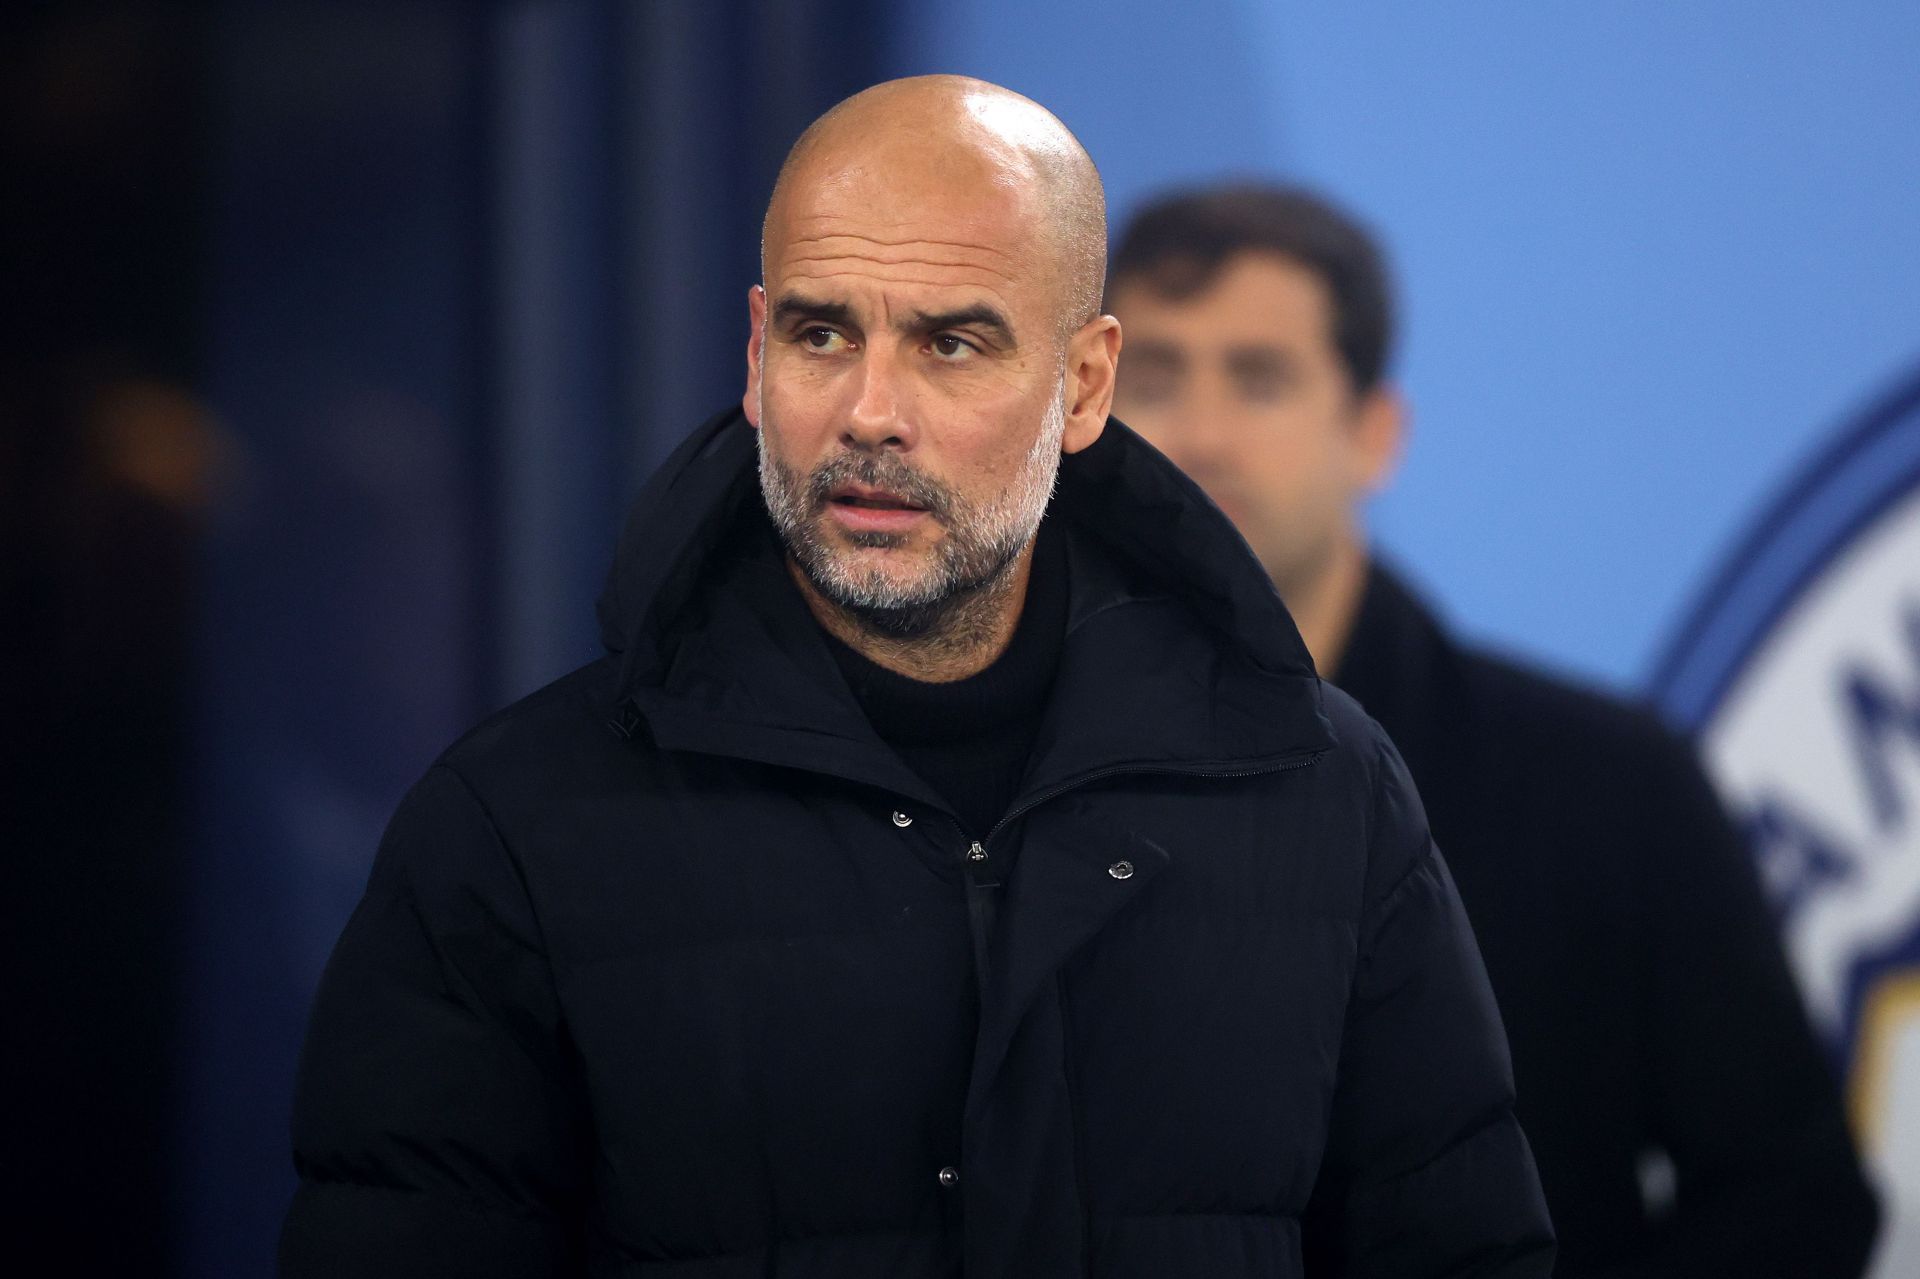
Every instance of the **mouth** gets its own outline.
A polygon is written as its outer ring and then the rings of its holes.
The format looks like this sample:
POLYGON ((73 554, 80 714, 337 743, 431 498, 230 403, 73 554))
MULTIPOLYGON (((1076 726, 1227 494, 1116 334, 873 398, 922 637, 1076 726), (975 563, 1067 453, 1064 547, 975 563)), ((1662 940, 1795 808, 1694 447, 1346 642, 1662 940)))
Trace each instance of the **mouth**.
POLYGON ((908 498, 882 489, 856 484, 841 484, 830 492, 827 505, 835 520, 852 532, 904 532, 930 513, 926 508, 908 498))
POLYGON ((833 489, 828 500, 834 503, 867 509, 925 511, 924 507, 907 498, 882 489, 855 484, 843 484, 833 489))

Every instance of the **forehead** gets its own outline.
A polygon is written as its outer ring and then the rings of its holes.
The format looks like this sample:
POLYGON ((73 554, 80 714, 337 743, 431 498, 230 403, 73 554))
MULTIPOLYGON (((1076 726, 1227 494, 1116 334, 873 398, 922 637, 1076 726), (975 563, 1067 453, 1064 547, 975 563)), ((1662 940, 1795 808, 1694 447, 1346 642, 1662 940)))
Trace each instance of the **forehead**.
POLYGON ((1333 312, 1331 292, 1317 273, 1290 257, 1264 250, 1230 256, 1201 290, 1178 298, 1164 295, 1139 278, 1124 284, 1115 292, 1114 307, 1132 339, 1177 342, 1223 342, 1307 347, 1325 344, 1330 350, 1333 339, 1333 312))
POLYGON ((805 283, 856 291, 867 285, 938 292, 985 292, 1013 310, 1032 303, 1052 286, 1035 193, 1005 166, 963 157, 906 158, 890 164, 882 157, 797 176, 767 228, 766 267, 769 289, 805 283))

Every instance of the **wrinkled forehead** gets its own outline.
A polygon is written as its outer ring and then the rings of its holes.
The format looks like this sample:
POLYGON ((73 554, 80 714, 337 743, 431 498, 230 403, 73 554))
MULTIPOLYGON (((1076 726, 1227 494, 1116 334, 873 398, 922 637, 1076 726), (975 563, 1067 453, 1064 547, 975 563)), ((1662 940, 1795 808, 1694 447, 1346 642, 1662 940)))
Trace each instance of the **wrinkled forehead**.
POLYGON ((1045 293, 1053 284, 1044 207, 1029 167, 1017 157, 933 147, 919 153, 888 147, 808 166, 794 175, 768 220, 765 265, 769 289, 789 279, 884 275, 904 283, 974 285, 1024 299, 1034 290, 1045 293))

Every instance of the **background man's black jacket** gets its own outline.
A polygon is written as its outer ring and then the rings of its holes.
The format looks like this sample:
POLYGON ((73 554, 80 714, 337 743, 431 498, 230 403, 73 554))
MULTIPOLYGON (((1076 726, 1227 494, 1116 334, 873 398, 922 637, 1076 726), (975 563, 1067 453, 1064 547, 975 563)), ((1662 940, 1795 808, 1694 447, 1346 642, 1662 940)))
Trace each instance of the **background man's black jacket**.
POLYGON ((750 428, 735 415, 710 422, 676 454, 636 507, 602 608, 612 655, 499 714, 450 750, 403 803, 319 991, 300 1080, 293 1133, 301 1184, 283 1236, 288 1275, 848 1276, 1300 1276, 1544 1276, 1551 1236, 1526 1143, 1513 1117, 1505 1045, 1474 942, 1398 756, 1345 695, 1322 688, 1283 608, 1245 546, 1188 481, 1120 426, 1064 467, 1054 513, 1069 540, 1069 610, 1061 663, 1023 795, 972 862, 951 813, 871 732, 810 622, 765 607, 784 573, 760 512, 750 428), (977 953, 969 915, 1003 855, 1019 849, 988 952, 977 953))
POLYGON ((1374 568, 1337 682, 1386 728, 1407 759, 1469 911, 1510 1036, 1522 1120, 1536 1153, 1560 1245, 1559 1275, 1648 1279, 1852 1277, 1862 1270, 1877 1214, 1850 1143, 1836 1087, 1807 1026, 1753 868, 1688 747, 1646 713, 1456 645, 1389 572, 1374 568), (1636 1167, 1645 1150, 1666 1149, 1677 1174, 1677 1212, 1662 1225, 1646 1219, 1636 1167))

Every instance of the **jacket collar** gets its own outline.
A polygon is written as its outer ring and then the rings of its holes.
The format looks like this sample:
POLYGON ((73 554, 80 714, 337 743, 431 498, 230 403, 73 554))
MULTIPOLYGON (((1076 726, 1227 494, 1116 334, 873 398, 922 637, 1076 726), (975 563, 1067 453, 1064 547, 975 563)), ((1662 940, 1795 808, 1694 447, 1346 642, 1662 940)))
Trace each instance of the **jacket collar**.
MULTIPOLYGON (((1332 741, 1310 659, 1275 591, 1234 528, 1185 476, 1115 419, 1095 445, 1064 460, 1050 518, 1061 521, 1068 545, 1070 597, 1060 673, 1035 746, 1030 795, 1107 771, 1247 772, 1325 750, 1332 741)), ((604 642, 621 657, 620 716, 639 715, 660 747, 725 755, 840 775, 945 807, 872 732, 789 583, 760 506, 753 430, 736 410, 708 420, 670 457, 633 505, 599 609, 604 642), (767 607, 783 590, 793 607, 767 607)))

